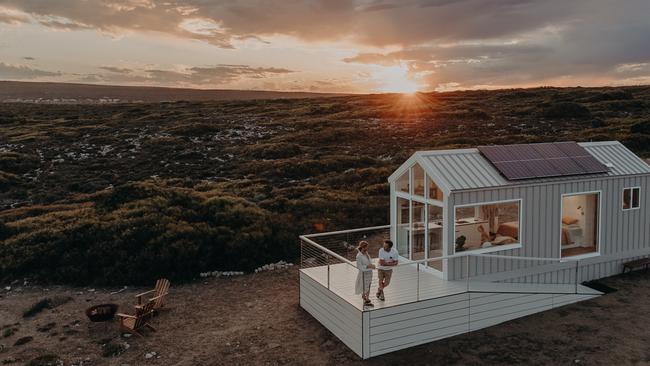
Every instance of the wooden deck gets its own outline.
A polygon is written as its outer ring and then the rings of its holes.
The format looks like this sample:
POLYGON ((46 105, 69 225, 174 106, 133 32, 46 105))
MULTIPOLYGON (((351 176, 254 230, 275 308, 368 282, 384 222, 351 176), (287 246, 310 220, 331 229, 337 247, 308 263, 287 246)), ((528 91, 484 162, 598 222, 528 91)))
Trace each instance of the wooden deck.
POLYGON ((374 298, 377 287, 377 276, 374 272, 371 293, 375 307, 363 307, 361 297, 353 292, 358 271, 354 266, 345 263, 326 266, 300 269, 300 305, 363 359, 491 326, 502 322, 599 296, 600 292, 581 285, 569 284, 536 284, 526 283, 463 281, 446 281, 425 270, 418 271, 415 265, 398 266, 394 269, 391 285, 385 289, 385 302, 374 298))
MULTIPOLYGON (((329 265, 329 284, 328 280, 328 266, 322 266, 302 269, 301 271, 328 289, 343 300, 361 311, 373 311, 400 305, 470 292, 511 293, 539 293, 572 294, 576 293, 576 286, 572 284, 538 284, 466 281, 447 281, 438 277, 421 266, 419 272, 415 265, 398 266, 394 269, 390 285, 384 290, 385 296, 385 301, 378 300, 375 295, 378 288, 377 272, 373 270, 373 276, 371 288, 371 298, 375 307, 364 307, 361 296, 354 293, 358 270, 354 267, 344 263, 329 265)), ((577 292, 581 294, 599 294, 601 293, 578 284, 577 292)))
MULTIPOLYGON (((363 311, 370 311, 413 302, 467 292, 467 286, 466 282, 445 281, 422 269, 418 272, 415 266, 401 266, 394 269, 390 285, 384 291, 386 301, 380 301, 375 295, 378 288, 377 272, 373 270, 373 276, 371 288, 371 296, 375 308, 363 307, 361 296, 354 293, 358 269, 347 264, 343 263, 331 265, 329 271, 329 290, 337 295, 350 304, 363 311)), ((303 269, 301 271, 324 286, 328 287, 326 266, 303 269)))

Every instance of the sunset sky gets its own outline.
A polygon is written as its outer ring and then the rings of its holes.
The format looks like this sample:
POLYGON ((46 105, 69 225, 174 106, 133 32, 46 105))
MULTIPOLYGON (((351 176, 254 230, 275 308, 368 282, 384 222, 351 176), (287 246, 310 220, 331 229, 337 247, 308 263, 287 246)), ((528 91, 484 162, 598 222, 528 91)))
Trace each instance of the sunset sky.
POLYGON ((397 92, 539 86, 581 86, 650 84, 650 0, 572 0, 552 1, 516 0, 344 1, 242 0, 220 1, 195 0, 0 0, 0 80, 57 81, 108 84, 170 86, 178 87, 336 92, 397 92))

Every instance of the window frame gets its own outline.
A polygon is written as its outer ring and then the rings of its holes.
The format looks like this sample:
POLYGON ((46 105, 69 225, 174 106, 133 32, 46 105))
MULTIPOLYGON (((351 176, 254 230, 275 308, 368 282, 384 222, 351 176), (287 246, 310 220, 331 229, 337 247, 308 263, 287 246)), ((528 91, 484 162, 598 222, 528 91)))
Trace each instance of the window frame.
POLYGON ((594 191, 574 192, 567 193, 563 193, 560 198, 560 204, 559 225, 560 227, 558 239, 559 253, 559 259, 566 259, 577 260, 601 256, 602 246, 601 240, 602 238, 602 210, 603 206, 602 197, 603 197, 602 190, 598 190, 594 191), (571 256, 562 256, 562 219, 564 208, 564 197, 571 196, 588 195, 591 194, 598 194, 598 219, 597 226, 598 230, 597 235, 597 251, 588 253, 571 256))
POLYGON ((621 202, 621 208, 624 212, 629 211, 639 210, 641 207, 641 187, 639 186, 631 186, 629 187, 624 187, 622 191, 621 202), (630 190, 630 205, 631 207, 626 208, 624 207, 625 201, 625 194, 626 190, 630 190), (634 191, 637 190, 638 192, 638 206, 634 207, 632 207, 632 205, 634 201, 634 191))
MULTIPOLYGON (((394 182, 395 188, 391 190, 394 195, 394 202, 396 209, 396 216, 399 210, 398 199, 404 199, 408 201, 409 213, 409 229, 413 226, 413 204, 416 202, 424 205, 424 210, 425 226, 427 226, 429 211, 429 206, 437 207, 443 210, 443 225, 441 242, 443 254, 446 253, 445 242, 444 237, 447 235, 446 230, 446 221, 445 214, 447 197, 440 187, 433 176, 430 176, 428 172, 421 163, 415 160, 394 182), (417 164, 423 172, 424 191, 422 196, 414 194, 414 169, 417 164), (442 200, 433 199, 429 197, 428 190, 429 178, 441 192, 442 200), (408 175, 409 192, 403 191, 397 188, 397 183, 403 175, 408 175)), ((413 249, 412 230, 409 230, 408 248, 406 255, 405 260, 412 261, 413 249)), ((447 274, 447 261, 443 259, 443 270, 439 271, 431 266, 430 268, 433 274, 442 278, 446 278, 447 274)), ((425 249, 425 256, 428 256, 430 248, 429 230, 424 230, 425 249)), ((396 236, 399 231, 396 230, 396 236)), ((398 226, 396 221, 396 228, 398 226)))
POLYGON ((453 208, 453 235, 449 244, 453 251, 453 255, 467 253, 482 254, 509 250, 518 249, 523 247, 523 241, 524 225, 522 225, 524 216, 523 202, 523 198, 512 199, 478 202, 467 204, 454 205, 453 208), (456 252, 455 247, 456 234, 457 208, 468 207, 473 207, 485 205, 504 203, 512 203, 517 202, 519 209, 519 213, 518 217, 519 223, 519 228, 518 243, 508 244, 498 246, 494 246, 486 248, 482 248, 460 252, 456 252))

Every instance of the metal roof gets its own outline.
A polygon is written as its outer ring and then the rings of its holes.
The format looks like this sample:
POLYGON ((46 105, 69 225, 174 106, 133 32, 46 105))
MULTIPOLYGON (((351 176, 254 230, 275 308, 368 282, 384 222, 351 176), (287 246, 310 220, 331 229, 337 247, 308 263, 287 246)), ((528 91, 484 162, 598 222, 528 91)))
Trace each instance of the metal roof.
POLYGON ((596 142, 578 143, 583 147, 599 161, 609 167, 609 172, 589 175, 529 179, 522 181, 510 181, 503 177, 491 163, 475 148, 468 149, 421 151, 416 153, 417 159, 427 170, 435 172, 436 179, 450 190, 459 190, 532 184, 561 181, 590 180, 601 177, 650 174, 650 166, 618 141, 609 141, 605 142, 596 142))

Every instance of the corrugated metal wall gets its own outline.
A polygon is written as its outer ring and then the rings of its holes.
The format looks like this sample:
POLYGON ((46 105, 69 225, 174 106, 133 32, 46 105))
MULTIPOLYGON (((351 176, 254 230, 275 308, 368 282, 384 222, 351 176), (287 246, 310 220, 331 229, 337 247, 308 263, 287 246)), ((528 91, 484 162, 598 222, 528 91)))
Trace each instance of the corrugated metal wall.
MULTIPOLYGON (((522 248, 497 252, 493 254, 533 257, 560 258, 561 200, 563 194, 596 191, 601 191, 600 250, 601 256, 582 260, 578 271, 580 281, 604 277, 619 273, 623 262, 650 253, 650 176, 631 176, 629 177, 613 177, 573 182, 560 182, 538 185, 454 192, 449 198, 450 217, 453 217, 453 207, 457 205, 516 199, 522 198, 522 221, 520 225, 520 234, 522 238, 522 248), (640 209, 622 211, 622 193, 624 188, 641 186, 640 209)), ((471 276, 477 276, 517 270, 551 264, 551 262, 529 262, 506 259, 494 259, 471 257, 469 271, 471 276)), ((571 268, 570 264, 549 266, 552 272, 530 275, 524 272, 515 277, 496 279, 503 281, 512 281, 554 283, 568 283, 575 280, 575 267, 571 268)), ((449 262, 449 279, 459 279, 465 277, 467 261, 463 259, 454 259, 449 262)), ((449 254, 453 254, 455 228, 448 224, 449 254)))

